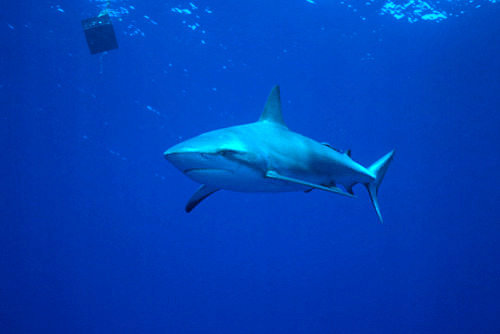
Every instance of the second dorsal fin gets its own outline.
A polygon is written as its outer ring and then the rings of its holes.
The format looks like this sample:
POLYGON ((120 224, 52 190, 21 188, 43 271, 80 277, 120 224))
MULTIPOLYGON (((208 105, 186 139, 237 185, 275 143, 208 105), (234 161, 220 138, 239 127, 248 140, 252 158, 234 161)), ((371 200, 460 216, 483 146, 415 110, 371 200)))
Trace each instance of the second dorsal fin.
POLYGON ((267 121, 277 123, 285 127, 287 127, 283 120, 281 108, 280 89, 279 85, 274 86, 269 95, 263 112, 260 117, 259 121, 267 121))

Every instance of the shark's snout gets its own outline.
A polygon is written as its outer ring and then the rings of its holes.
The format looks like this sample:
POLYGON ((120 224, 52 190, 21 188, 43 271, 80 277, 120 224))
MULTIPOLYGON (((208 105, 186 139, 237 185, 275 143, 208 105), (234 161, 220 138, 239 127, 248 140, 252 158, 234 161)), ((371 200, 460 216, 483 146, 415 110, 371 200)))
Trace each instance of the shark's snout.
POLYGON ((164 157, 177 168, 184 173, 192 170, 205 169, 224 169, 225 166, 223 156, 218 152, 213 152, 190 146, 183 145, 183 142, 170 148, 164 152, 164 157))
POLYGON ((179 147, 179 144, 170 148, 164 152, 164 156, 166 160, 167 160, 180 170, 183 171, 199 164, 200 160, 201 160, 201 156, 200 152, 190 151, 185 148, 179 147))
POLYGON ((199 157, 203 152, 203 151, 195 147, 188 146, 183 143, 178 144, 173 146, 168 149, 164 152, 164 157, 169 161, 175 165, 179 162, 185 160, 191 161, 191 160, 195 159, 195 161, 199 159, 199 157))
POLYGON ((171 147, 164 152, 164 157, 168 160, 170 160, 170 158, 176 155, 186 153, 190 151, 184 146, 179 144, 178 144, 171 147))
POLYGON ((169 161, 172 162, 173 162, 173 158, 174 160, 177 153, 178 154, 177 152, 173 151, 171 151, 170 149, 164 152, 164 158, 169 161))

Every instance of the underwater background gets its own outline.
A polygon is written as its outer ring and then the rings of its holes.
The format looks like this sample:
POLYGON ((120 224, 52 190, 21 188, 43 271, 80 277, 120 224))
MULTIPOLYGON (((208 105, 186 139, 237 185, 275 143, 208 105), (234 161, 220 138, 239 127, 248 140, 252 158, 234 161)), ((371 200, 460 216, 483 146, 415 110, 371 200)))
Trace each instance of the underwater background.
POLYGON ((90 56, 80 20, 95 16, 107 6, 104 1, 41 1, 4 1, 0 15, 0 138, 2 145, 0 223, 0 333, 500 333, 500 5, 494 1, 380 1, 284 0, 270 1, 111 1, 110 11, 119 46, 117 50, 90 56), (220 191, 204 201, 190 215, 184 212, 185 203, 198 186, 163 159, 163 152, 170 146, 205 131, 255 121, 260 115, 269 91, 276 84, 280 84, 284 118, 290 129, 343 150, 352 149, 352 158, 366 167, 393 148, 397 151, 378 195, 385 223, 380 225, 364 187, 355 186, 356 200, 318 191, 309 193, 251 194, 220 191))

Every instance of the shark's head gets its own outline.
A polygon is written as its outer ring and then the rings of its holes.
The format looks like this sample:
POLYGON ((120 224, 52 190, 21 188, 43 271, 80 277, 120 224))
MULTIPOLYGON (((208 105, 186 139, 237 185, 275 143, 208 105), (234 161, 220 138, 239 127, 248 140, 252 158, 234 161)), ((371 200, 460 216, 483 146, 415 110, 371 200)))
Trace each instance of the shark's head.
POLYGON ((275 86, 271 92, 263 112, 258 122, 211 131, 180 143, 168 149, 164 154, 165 158, 194 181, 219 188, 245 191, 251 188, 255 188, 264 176, 267 168, 267 153, 258 143, 266 140, 270 134, 264 130, 273 127, 286 128, 281 113, 281 105, 278 86, 275 86))
POLYGON ((234 184, 235 180, 243 173, 248 174, 254 166, 256 158, 254 154, 250 153, 238 132, 230 128, 226 128, 205 133, 193 138, 180 143, 168 149, 164 154, 165 158, 186 175, 197 182, 205 184, 221 184, 229 183, 234 184))

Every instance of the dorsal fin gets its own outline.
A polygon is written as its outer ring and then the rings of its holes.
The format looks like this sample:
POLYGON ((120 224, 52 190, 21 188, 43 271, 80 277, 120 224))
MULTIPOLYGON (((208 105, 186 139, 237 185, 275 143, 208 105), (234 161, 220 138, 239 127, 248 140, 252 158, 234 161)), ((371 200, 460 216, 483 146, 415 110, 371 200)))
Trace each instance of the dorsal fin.
POLYGON ((351 149, 349 149, 344 153, 349 157, 351 157, 351 149))
POLYGON ((286 126, 283 120, 281 108, 280 89, 279 85, 274 86, 269 95, 263 112, 259 120, 260 121, 267 121, 277 123, 285 127, 286 126))

